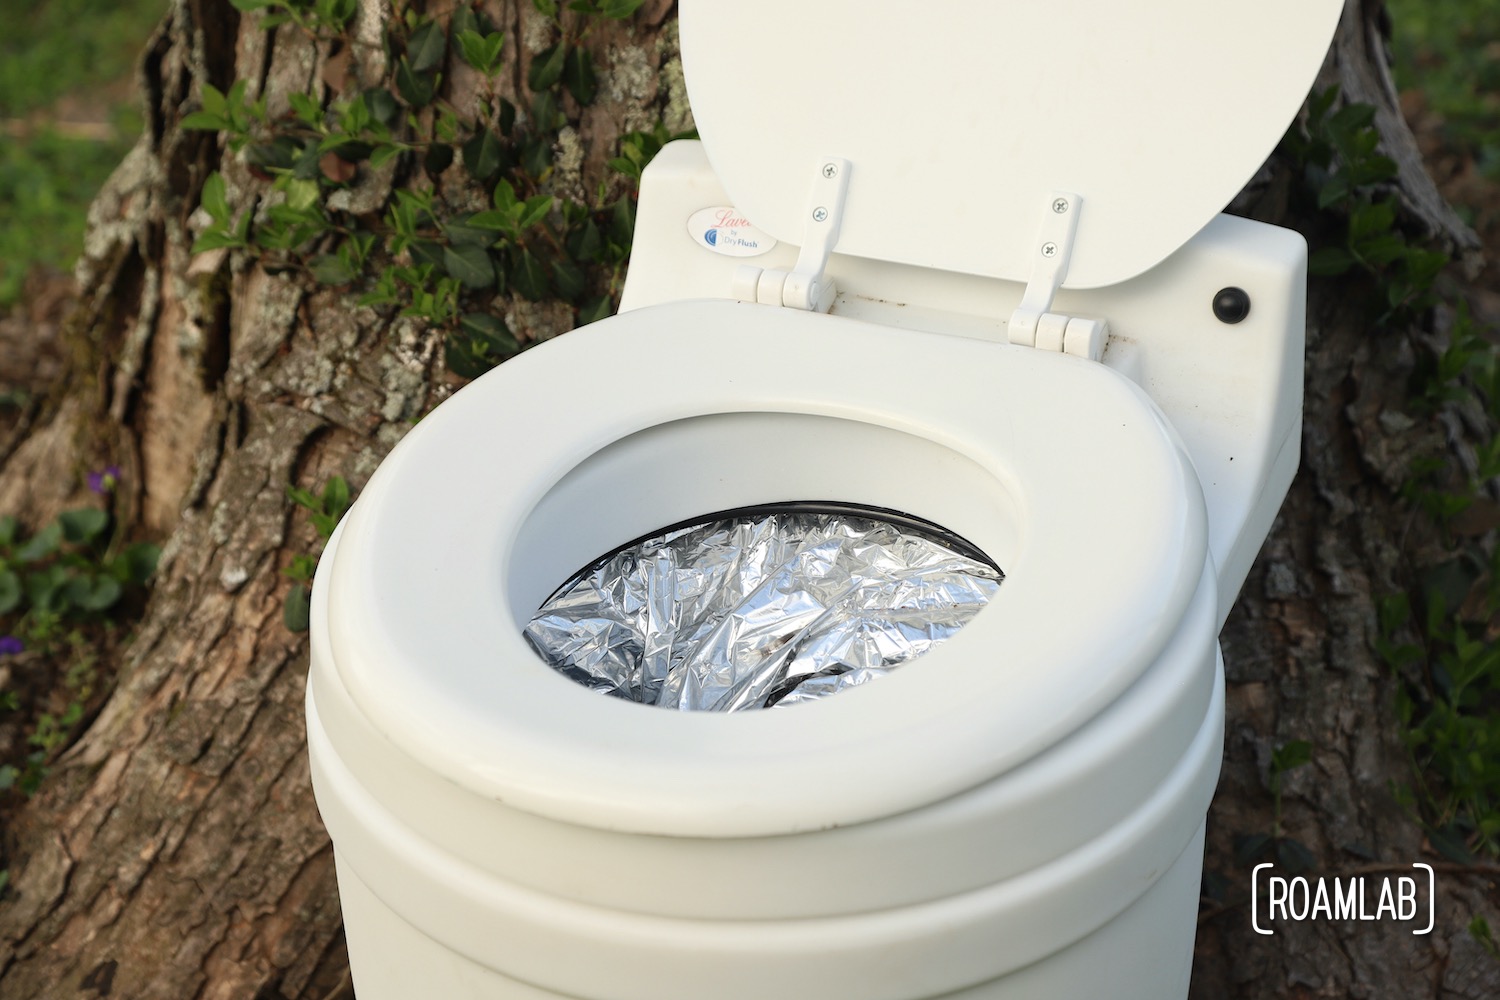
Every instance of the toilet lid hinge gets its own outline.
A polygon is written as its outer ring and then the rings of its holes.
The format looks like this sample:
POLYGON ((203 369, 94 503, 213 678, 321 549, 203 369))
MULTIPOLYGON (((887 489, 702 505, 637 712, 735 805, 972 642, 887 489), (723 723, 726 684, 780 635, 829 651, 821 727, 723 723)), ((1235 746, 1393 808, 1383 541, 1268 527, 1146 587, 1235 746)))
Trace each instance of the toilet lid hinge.
POLYGON ((1066 277, 1082 207, 1082 197, 1068 192, 1052 192, 1044 208, 1041 227, 1035 243, 1032 271, 1021 302, 1008 320, 1008 338, 1011 343, 1099 360, 1108 336, 1107 320, 1068 316, 1051 311, 1054 298, 1066 277))
POLYGON ((835 284, 824 273, 830 254, 839 237, 850 170, 850 161, 836 157, 821 157, 816 164, 806 214, 806 230, 797 261, 791 270, 758 268, 751 265, 742 265, 736 269, 732 284, 732 297, 740 301, 783 306, 809 311, 828 312, 836 294, 835 284))

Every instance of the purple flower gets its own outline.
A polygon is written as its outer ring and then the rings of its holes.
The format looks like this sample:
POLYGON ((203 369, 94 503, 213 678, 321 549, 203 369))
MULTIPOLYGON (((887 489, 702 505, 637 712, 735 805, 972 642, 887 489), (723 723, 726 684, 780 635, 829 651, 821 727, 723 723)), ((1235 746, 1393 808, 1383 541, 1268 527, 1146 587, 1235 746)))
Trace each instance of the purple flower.
POLYGON ((120 480, 121 476, 119 467, 112 465, 101 471, 91 472, 87 475, 88 488, 93 492, 101 495, 111 493, 120 480))
POLYGON ((0 655, 16 655, 24 651, 25 646, 21 639, 11 635, 4 635, 0 637, 0 655))

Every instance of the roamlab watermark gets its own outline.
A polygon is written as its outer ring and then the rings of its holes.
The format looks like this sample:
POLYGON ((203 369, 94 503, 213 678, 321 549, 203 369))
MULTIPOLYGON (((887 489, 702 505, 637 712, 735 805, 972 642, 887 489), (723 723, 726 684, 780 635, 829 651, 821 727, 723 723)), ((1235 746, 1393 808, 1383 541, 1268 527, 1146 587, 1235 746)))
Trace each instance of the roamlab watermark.
POLYGON ((1320 920, 1412 923, 1414 935, 1429 934, 1434 926, 1435 875, 1431 865, 1413 862, 1412 868, 1425 871, 1426 875, 1356 874, 1345 878, 1268 875, 1262 879, 1262 871, 1273 868, 1272 862, 1256 865, 1252 873, 1251 912, 1253 929, 1261 935, 1273 935, 1275 923, 1320 920), (1419 897, 1420 884, 1426 881, 1425 906, 1419 897))

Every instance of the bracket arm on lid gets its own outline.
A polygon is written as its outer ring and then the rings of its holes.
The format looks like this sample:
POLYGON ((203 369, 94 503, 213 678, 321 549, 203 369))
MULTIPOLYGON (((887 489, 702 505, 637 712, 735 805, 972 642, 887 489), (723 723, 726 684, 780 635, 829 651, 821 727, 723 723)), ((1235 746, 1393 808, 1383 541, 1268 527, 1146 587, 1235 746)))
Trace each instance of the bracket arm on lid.
POLYGON ((1054 191, 1048 199, 1034 247, 1032 272, 1021 301, 1007 322, 1008 340, 1015 344, 1071 354, 1098 361, 1101 356, 1108 333, 1107 321, 1067 316, 1051 312, 1054 297, 1066 278, 1082 206, 1082 197, 1074 193, 1054 191))
POLYGON ((806 230, 797 261, 791 271, 772 269, 763 270, 750 265, 741 265, 735 272, 731 294, 736 300, 791 307, 809 311, 828 312, 837 293, 834 284, 824 273, 830 255, 840 233, 850 170, 850 161, 836 157, 822 157, 818 161, 806 211, 806 230))

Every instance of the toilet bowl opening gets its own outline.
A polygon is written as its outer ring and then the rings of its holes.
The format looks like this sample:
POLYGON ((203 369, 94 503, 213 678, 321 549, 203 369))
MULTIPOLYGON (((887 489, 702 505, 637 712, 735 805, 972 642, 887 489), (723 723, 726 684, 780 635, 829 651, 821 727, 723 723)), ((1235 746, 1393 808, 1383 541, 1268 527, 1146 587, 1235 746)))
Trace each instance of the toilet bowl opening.
POLYGON ((656 707, 723 712, 788 705, 823 698, 879 678, 951 637, 988 603, 1005 577, 1001 569, 973 543, 933 522, 900 512, 845 503, 806 501, 756 505, 679 522, 618 547, 571 576, 540 607, 523 632, 533 649, 561 675, 601 693, 656 707))
POLYGON ((712 413, 667 420, 651 426, 601 432, 601 442, 575 457, 560 457, 553 479, 534 486, 536 497, 503 546, 499 565, 504 605, 515 634, 523 634, 542 605, 580 570, 627 546, 671 529, 700 523, 715 513, 786 504, 790 499, 831 511, 857 509, 905 524, 940 540, 957 540, 949 551, 984 558, 977 564, 1010 569, 1019 559, 1025 534, 1020 495, 995 459, 983 465, 964 451, 963 440, 951 445, 904 423, 881 423, 882 414, 835 415, 791 411, 745 411, 712 413))

